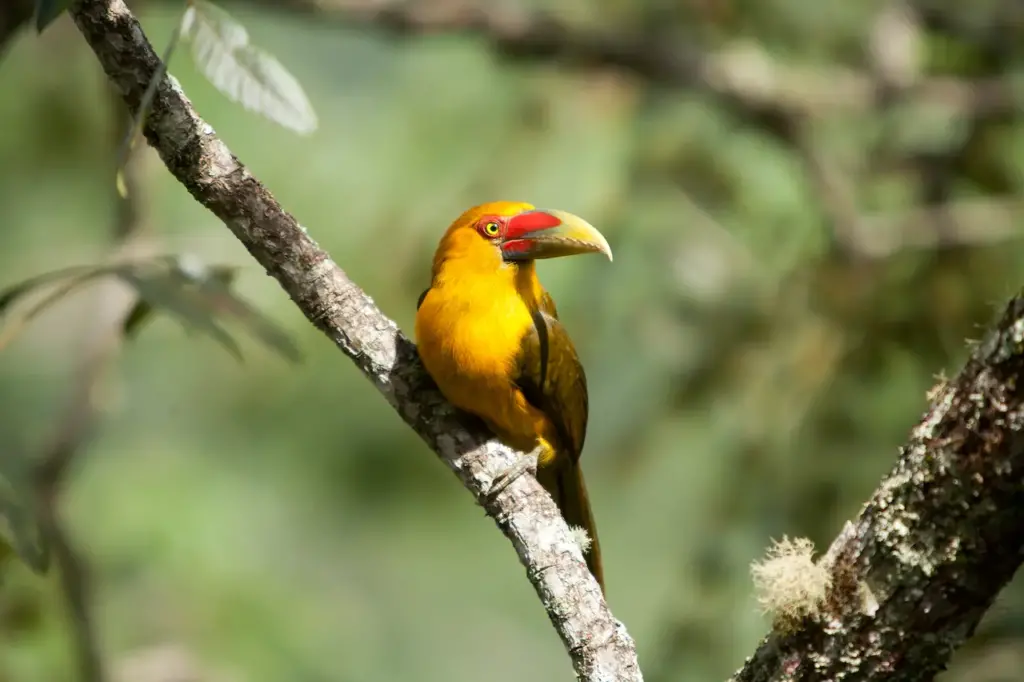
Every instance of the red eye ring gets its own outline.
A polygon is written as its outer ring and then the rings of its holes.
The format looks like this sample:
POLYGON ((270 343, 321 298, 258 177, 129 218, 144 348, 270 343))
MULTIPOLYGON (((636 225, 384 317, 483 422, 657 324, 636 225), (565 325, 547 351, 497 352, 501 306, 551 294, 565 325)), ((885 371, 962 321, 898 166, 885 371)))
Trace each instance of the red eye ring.
POLYGON ((490 238, 497 238, 500 234, 500 224, 494 220, 488 220, 481 225, 480 230, 486 236, 490 238))

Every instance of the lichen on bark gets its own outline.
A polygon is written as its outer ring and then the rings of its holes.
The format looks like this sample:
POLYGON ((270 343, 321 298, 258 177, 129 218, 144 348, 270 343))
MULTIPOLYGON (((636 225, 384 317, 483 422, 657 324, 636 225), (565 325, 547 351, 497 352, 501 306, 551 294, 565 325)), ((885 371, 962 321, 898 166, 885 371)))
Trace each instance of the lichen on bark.
POLYGON ((833 572, 833 585, 846 586, 830 595, 829 612, 817 619, 806 619, 801 628, 789 634, 772 633, 733 680, 745 682, 776 680, 929 680, 945 667, 953 651, 969 636, 1002 587, 1011 579, 1024 556, 1024 525, 1019 522, 1020 509, 1024 508, 1024 386, 1019 385, 1024 365, 1024 299, 1014 296, 995 325, 976 346, 959 375, 930 391, 931 405, 899 453, 897 464, 862 509, 859 518, 846 528, 823 559, 833 572))

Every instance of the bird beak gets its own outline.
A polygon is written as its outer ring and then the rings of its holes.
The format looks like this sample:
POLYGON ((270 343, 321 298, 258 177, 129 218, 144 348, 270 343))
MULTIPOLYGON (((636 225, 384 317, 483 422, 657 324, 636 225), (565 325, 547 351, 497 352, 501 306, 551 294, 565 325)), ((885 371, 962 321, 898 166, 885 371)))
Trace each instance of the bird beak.
POLYGON ((612 260, 612 251, 605 237, 594 227, 578 216, 559 210, 532 209, 515 215, 508 219, 501 243, 503 258, 507 261, 518 261, 551 258, 588 253, 602 253, 612 260))

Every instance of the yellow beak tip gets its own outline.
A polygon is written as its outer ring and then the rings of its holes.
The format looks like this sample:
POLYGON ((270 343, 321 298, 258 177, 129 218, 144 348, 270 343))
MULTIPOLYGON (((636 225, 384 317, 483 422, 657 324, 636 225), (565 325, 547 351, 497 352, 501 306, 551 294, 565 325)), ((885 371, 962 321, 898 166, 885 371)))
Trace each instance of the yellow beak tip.
POLYGON ((558 210, 551 210, 550 213, 560 219, 568 232, 578 239, 581 243, 591 245, 584 250, 592 251, 604 254, 611 263, 614 259, 612 249, 603 234, 587 221, 573 214, 558 210))

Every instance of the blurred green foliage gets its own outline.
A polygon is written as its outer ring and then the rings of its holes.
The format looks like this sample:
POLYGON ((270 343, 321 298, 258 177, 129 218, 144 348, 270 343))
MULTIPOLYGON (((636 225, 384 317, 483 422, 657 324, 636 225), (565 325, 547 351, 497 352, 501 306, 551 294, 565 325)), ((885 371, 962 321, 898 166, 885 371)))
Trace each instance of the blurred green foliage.
MULTIPOLYGON (((936 373, 957 371, 971 339, 1020 280, 1022 257, 1012 234, 961 244, 954 217, 960 202, 981 198, 1012 205, 1024 185, 1024 126, 1011 107, 985 109, 977 92, 954 106, 910 92, 816 115, 802 139, 775 113, 702 88, 668 89, 625 73, 503 61, 479 38, 446 36, 398 40, 334 17, 274 13, 265 4, 224 6, 301 81, 319 115, 320 131, 303 139, 226 101, 180 54, 169 66, 206 120, 350 275, 408 332, 440 231, 467 206, 498 197, 571 210, 601 227, 616 251, 614 265, 587 258, 544 263, 540 269, 587 367, 592 407, 585 462, 605 554, 610 604, 637 640, 647 679, 657 682, 725 679, 769 627, 752 596, 748 568, 775 536, 808 536, 823 548, 872 491, 921 412, 936 373), (851 195, 857 223, 897 245, 879 256, 842 237, 842 217, 809 157, 807 145, 834 165, 851 195), (945 248, 903 246, 901 213, 930 207, 940 216, 925 227, 945 248)), ((145 221, 167 250, 240 265, 235 288, 291 333, 306 359, 297 368, 244 337, 245 365, 163 315, 126 347, 102 396, 107 412, 98 436, 73 466, 61 507, 93 572, 103 653, 114 663, 140 648, 174 642, 238 680, 568 680, 569 664, 507 543, 449 474, 342 355, 306 321, 224 228, 173 181, 150 150, 144 173, 145 221)), ((101 260, 110 242, 116 136, 103 74, 66 16, 41 35, 20 33, 0 62, 0 195, 0 287, 51 269, 101 260)), ((817 88, 839 87, 841 69, 871 73, 866 46, 884 3, 576 0, 547 7, 582 28, 643 34, 700 52, 754 40, 774 59, 819 73, 817 88)), ((54 307, 0 355, 0 457, 31 457, 56 428, 90 315, 85 293, 54 307)), ((1003 2, 970 6, 934 3, 920 8, 920 67, 925 78, 1009 79, 1021 69, 1020 23, 1007 21, 1003 2)), ((74 667, 56 581, 16 567, 6 570, 0 600, 0 680, 66 680, 74 667)), ((946 680, 1016 680, 1019 667, 1006 645, 1021 636, 1022 593, 1016 584, 1004 594, 946 680)), ((181 10, 153 4, 139 9, 145 30, 160 50, 181 10)))

